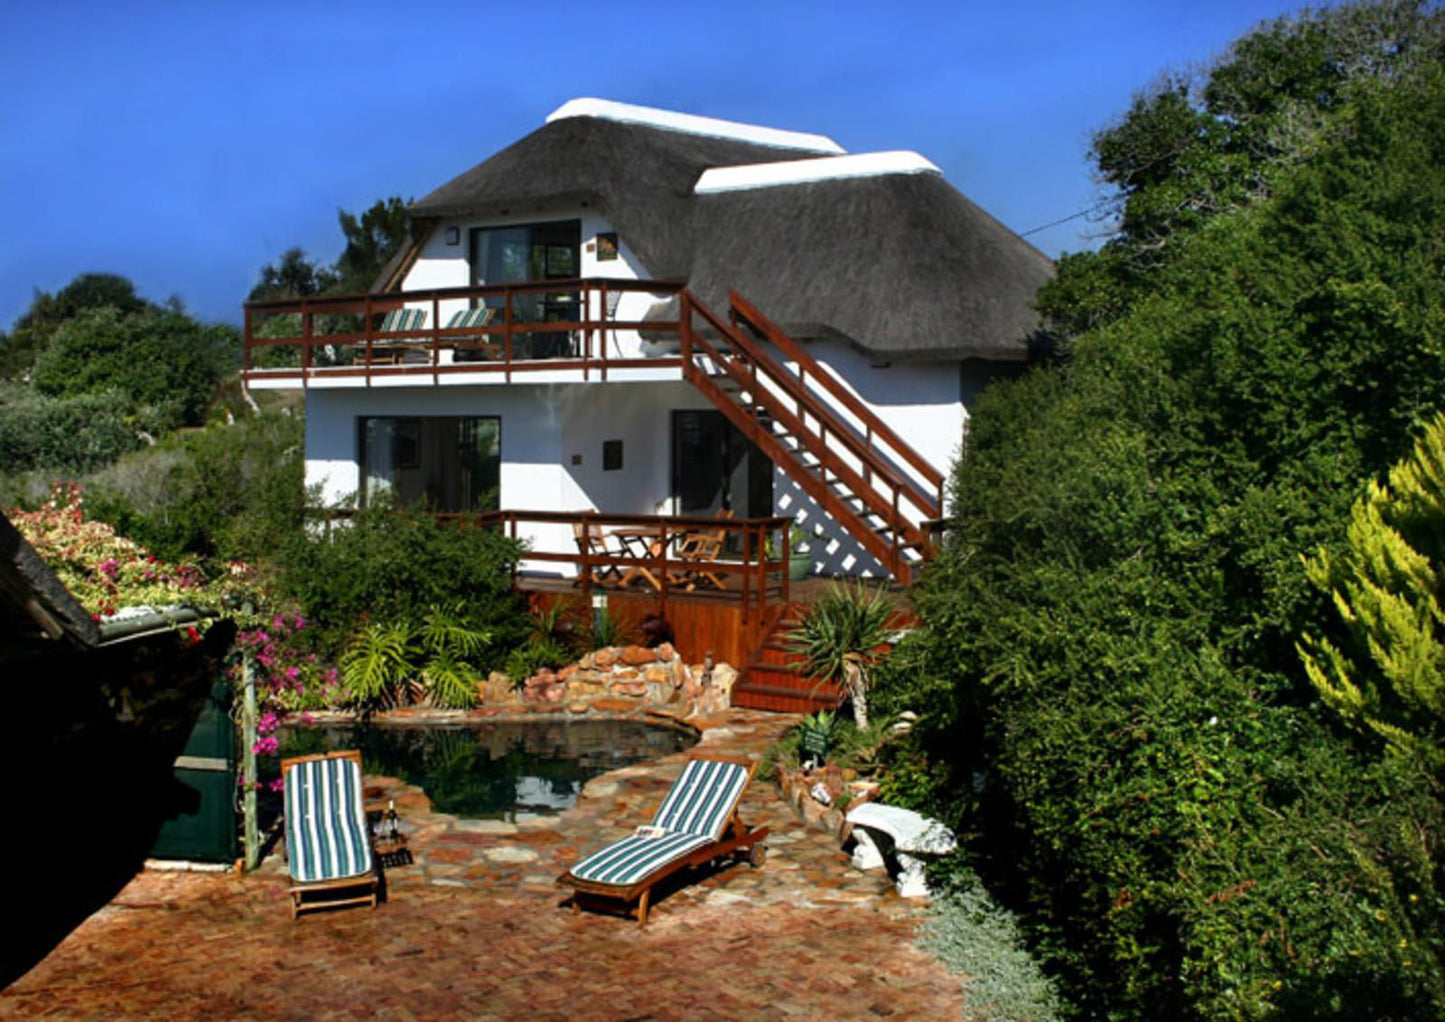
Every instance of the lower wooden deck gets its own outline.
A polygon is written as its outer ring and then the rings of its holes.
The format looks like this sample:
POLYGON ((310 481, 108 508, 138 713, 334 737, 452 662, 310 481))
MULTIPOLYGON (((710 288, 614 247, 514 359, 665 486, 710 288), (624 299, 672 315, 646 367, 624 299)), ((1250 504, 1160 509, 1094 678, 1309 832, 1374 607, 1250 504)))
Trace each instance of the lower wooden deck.
MULTIPOLYGON (((698 664, 710 655, 715 663, 729 663, 741 672, 733 690, 733 705, 782 712, 805 712, 837 706, 843 695, 837 685, 822 683, 799 668, 784 635, 838 579, 814 578, 791 583, 787 601, 773 601, 762 611, 729 590, 669 590, 666 594, 638 587, 584 589, 578 581, 552 577, 518 577, 518 586, 528 595, 533 606, 544 611, 558 608, 573 618, 603 606, 618 624, 623 642, 642 642, 642 622, 652 614, 664 618, 671 630, 674 644, 687 663, 698 664)), ((872 580, 896 601, 900 624, 915 620, 904 592, 891 582, 872 580)))

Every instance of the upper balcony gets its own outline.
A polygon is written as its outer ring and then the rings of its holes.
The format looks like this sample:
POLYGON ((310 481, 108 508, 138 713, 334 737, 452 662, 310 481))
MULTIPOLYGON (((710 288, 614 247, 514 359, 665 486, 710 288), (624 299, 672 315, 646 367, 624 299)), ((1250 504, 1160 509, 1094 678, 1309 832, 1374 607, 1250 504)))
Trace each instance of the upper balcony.
POLYGON ((515 284, 249 302, 245 307, 243 377, 249 386, 263 388, 510 382, 515 378, 540 383, 616 379, 678 379, 692 326, 691 302, 681 282, 589 278, 515 284), (664 315, 646 315, 674 298, 664 315))

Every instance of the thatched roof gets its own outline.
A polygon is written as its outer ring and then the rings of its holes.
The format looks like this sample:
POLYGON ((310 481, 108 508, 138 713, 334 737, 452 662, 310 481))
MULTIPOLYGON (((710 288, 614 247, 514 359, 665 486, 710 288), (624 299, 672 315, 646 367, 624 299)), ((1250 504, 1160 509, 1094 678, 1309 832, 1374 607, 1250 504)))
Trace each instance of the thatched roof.
POLYGON ((94 647, 99 641, 99 627, 6 517, 0 512, 0 625, 9 635, 46 636, 52 639, 64 637, 81 646, 94 647))
MULTIPOLYGON (((878 360, 1026 359, 1039 328, 1031 304, 1036 291, 1052 274, 1052 261, 959 193, 923 158, 911 153, 840 156, 819 146, 795 148, 599 116, 567 115, 553 121, 412 205, 416 219, 566 213, 581 206, 598 209, 618 230, 654 279, 681 279, 715 310, 725 307, 728 288, 735 288, 796 337, 842 339, 878 360)), ((662 306, 652 316, 670 316, 662 306)))
POLYGON ((932 172, 870 176, 699 195, 692 221, 695 254, 688 278, 690 288, 710 307, 725 307, 728 288, 735 288, 794 337, 843 339, 873 357, 891 360, 958 358, 1017 359, 1026 357, 1039 322, 1030 305, 1037 290, 1052 274, 1052 262, 932 172))
POLYGON ((695 182, 707 168, 793 159, 816 155, 812 150, 783 148, 729 138, 702 135, 595 117, 567 117, 547 124, 409 206, 414 219, 428 219, 574 211, 579 205, 599 209, 627 240, 630 247, 655 279, 685 278, 689 272, 691 235, 688 226, 695 182))

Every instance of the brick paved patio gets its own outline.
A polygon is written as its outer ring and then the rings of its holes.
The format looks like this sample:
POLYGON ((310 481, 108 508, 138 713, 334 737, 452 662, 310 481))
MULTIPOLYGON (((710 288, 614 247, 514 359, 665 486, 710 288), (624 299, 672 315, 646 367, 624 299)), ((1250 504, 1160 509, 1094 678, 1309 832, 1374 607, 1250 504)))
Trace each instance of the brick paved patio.
MULTIPOLYGON (((803 828, 768 783, 755 782, 741 808, 746 821, 772 827, 767 864, 759 871, 736 865, 665 894, 645 930, 622 918, 569 912, 552 880, 583 853, 645 821, 685 757, 607 774, 589 784, 577 806, 561 816, 517 825, 458 820, 432 813, 420 791, 380 778, 401 809, 415 862, 386 870, 387 902, 374 911, 363 908, 290 918, 284 864, 275 853, 251 876, 146 870, 0 997, 0 1018, 406 1019, 463 1018, 592 1019, 963 1018, 962 982, 911 944, 922 909, 897 897, 884 878, 858 873, 827 835, 803 828)), ((706 729, 703 749, 758 755, 793 718, 736 711, 706 729)))

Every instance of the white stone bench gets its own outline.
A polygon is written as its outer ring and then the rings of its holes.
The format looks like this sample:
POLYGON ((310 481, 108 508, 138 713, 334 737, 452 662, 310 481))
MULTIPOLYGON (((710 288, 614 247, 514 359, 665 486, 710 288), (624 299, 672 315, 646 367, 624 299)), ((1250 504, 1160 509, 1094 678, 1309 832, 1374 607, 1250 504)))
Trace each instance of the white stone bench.
POLYGON ((851 827, 851 836, 856 842, 852 859, 854 866, 861 870, 886 867, 884 852, 877 839, 884 835, 895 852, 899 867, 896 886, 900 896, 912 898, 928 896, 923 860, 918 856, 942 854, 953 851, 957 846, 954 834, 939 821, 927 818, 911 810, 869 802, 850 811, 846 818, 851 827))

